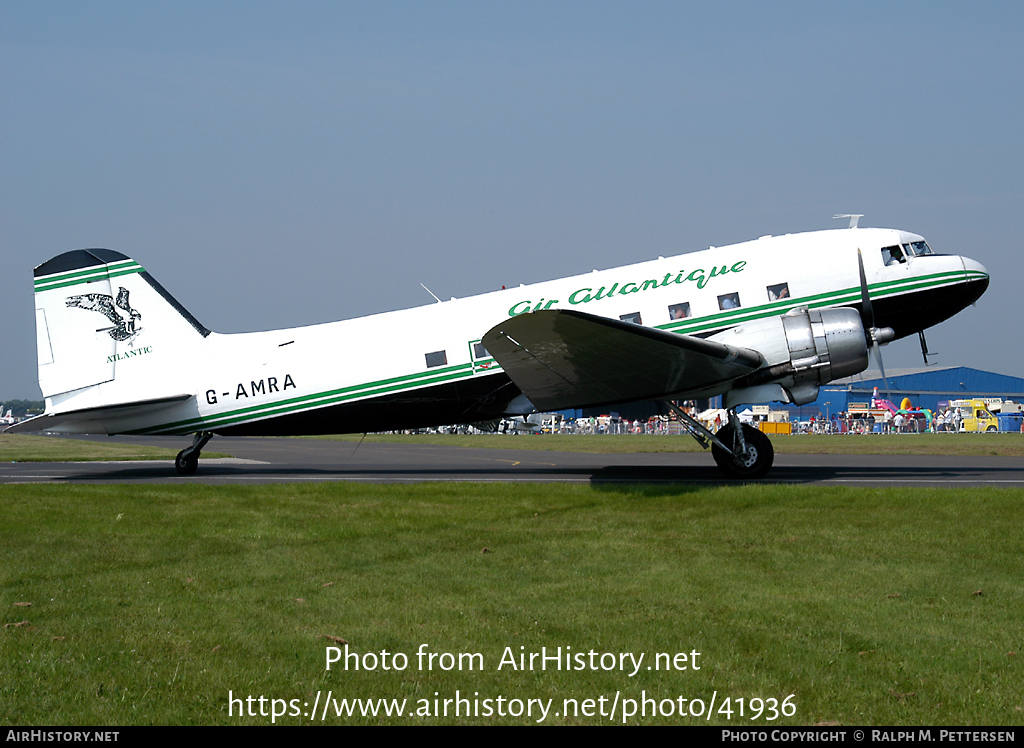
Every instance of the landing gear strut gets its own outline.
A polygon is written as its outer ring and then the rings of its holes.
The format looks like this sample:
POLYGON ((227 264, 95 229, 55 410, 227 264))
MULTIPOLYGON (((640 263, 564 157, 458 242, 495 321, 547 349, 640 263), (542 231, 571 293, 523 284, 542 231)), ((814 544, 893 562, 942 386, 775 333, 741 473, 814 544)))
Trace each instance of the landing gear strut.
POLYGON ((185 449, 179 452, 175 460, 175 468, 178 474, 185 476, 194 474, 198 467, 198 462, 202 448, 208 443, 213 436, 213 432, 196 432, 194 438, 192 446, 185 449))
POLYGON ((714 434, 672 402, 667 401, 669 408, 678 416, 701 446, 706 449, 710 444, 713 457, 720 470, 730 478, 749 479, 758 479, 767 474, 773 464, 774 452, 771 442, 762 432, 749 426, 741 424, 734 408, 728 409, 729 423, 714 434))

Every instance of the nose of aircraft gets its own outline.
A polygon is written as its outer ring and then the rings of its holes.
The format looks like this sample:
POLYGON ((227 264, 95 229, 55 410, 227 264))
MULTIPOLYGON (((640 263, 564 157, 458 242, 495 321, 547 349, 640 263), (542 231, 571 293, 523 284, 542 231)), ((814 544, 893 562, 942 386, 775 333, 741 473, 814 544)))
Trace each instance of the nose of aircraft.
POLYGON ((983 276, 987 280, 989 276, 987 269, 980 263, 968 257, 961 257, 965 270, 969 277, 972 276, 983 276))
POLYGON ((968 303, 973 303, 984 294, 988 287, 989 283, 989 275, 987 269, 980 263, 972 259, 965 257, 961 257, 964 267, 967 284, 967 288, 974 289, 968 303))

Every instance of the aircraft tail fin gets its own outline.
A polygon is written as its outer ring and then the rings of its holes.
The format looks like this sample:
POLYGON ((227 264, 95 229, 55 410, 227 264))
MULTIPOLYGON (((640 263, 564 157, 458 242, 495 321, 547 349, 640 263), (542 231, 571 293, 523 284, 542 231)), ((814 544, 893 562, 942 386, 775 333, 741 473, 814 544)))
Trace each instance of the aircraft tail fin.
POLYGON ((82 249, 64 253, 35 268, 35 298, 39 384, 45 398, 49 398, 114 381, 129 386, 121 393, 109 392, 99 399, 107 402, 131 398, 131 383, 159 384, 162 374, 176 368, 170 364, 210 333, 137 263, 123 254, 107 249, 82 249))

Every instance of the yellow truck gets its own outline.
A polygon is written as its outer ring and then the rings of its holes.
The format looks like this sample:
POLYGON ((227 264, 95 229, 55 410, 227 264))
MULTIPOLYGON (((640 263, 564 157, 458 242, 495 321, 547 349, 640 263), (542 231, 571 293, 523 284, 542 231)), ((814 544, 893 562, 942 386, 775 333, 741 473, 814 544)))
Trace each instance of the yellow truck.
POLYGON ((999 422, 997 417, 990 408, 990 401, 979 399, 967 399, 963 400, 953 400, 949 405, 958 410, 962 419, 961 431, 970 432, 994 432, 999 431, 999 422))

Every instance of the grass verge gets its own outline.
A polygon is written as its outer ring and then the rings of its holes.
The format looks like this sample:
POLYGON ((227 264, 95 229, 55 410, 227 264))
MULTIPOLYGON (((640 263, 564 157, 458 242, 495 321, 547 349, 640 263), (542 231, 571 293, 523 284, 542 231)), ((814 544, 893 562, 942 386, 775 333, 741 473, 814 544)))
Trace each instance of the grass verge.
MULTIPOLYGON (((545 723, 603 724, 618 691, 618 723, 627 700, 717 699, 710 724, 1021 724, 1024 720, 1022 546, 1024 492, 1005 490, 925 490, 752 486, 709 489, 434 483, 403 487, 331 483, 261 487, 157 486, 0 486, 5 518, 0 534, 0 658, 0 716, 22 724, 266 724, 270 716, 229 716, 228 696, 276 699, 307 712, 317 698, 406 699, 406 710, 430 707, 431 717, 337 716, 332 703, 325 723, 533 723, 539 716, 432 716, 445 699, 531 699, 551 700, 545 723), (644 655, 640 669, 524 670, 498 666, 503 657, 542 649, 644 655), (332 637, 346 639, 355 654, 404 653, 409 659, 405 670, 325 669, 326 646, 341 646, 332 637), (415 653, 422 644, 432 653, 479 653, 482 669, 419 669, 415 653), (750 699, 786 699, 797 705, 794 716, 750 721, 750 699), (645 670, 657 653, 694 653, 701 668, 645 670), (564 713, 564 699, 594 699, 594 716, 564 713), (728 697, 733 719, 718 712, 728 697), (746 718, 738 719, 738 699, 745 699, 746 718)), ((709 724, 705 717, 649 716, 628 721, 709 724)), ((299 724, 309 717, 285 716, 277 722, 299 724)))
MULTIPOLYGON (((178 450, 114 442, 108 443, 75 439, 64 439, 21 434, 0 434, 0 462, 52 462, 174 460, 178 450)), ((212 452, 202 452, 202 459, 229 457, 230 455, 212 452)))

